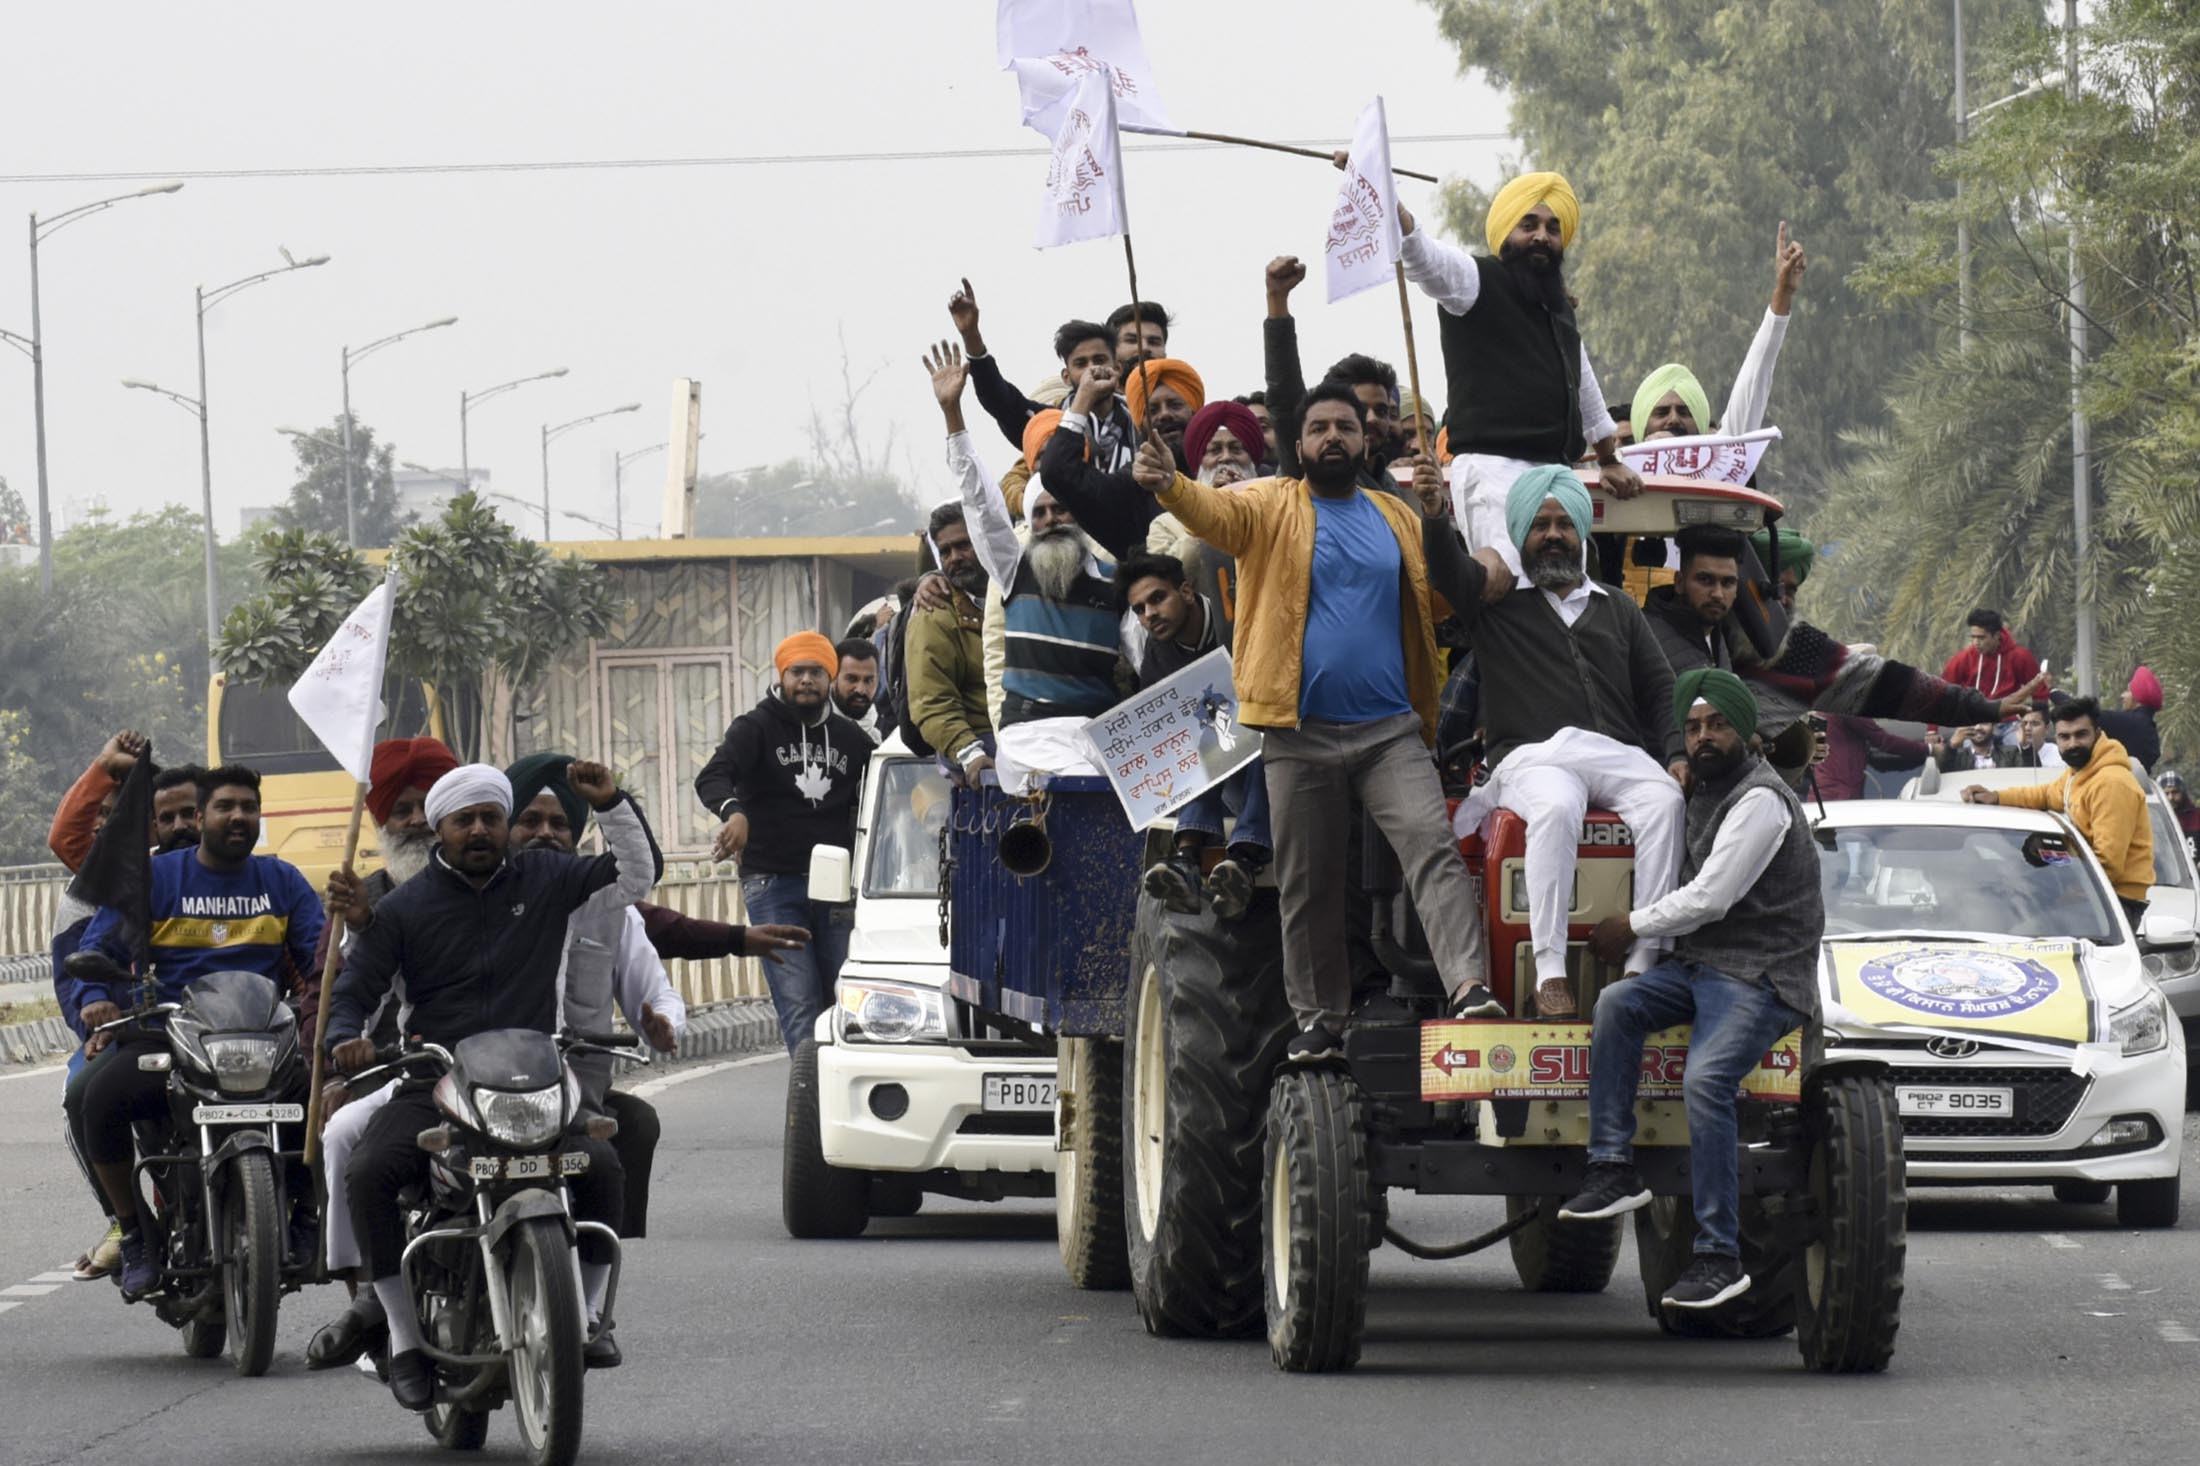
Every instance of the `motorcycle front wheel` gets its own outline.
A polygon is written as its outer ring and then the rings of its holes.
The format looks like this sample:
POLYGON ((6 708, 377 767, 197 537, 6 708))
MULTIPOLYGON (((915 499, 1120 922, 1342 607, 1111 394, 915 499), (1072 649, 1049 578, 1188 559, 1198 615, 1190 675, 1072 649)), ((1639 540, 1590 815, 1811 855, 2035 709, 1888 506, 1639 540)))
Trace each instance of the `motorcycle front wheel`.
POLYGON ((568 1466, 578 1458, 582 1431, 584 1362, 584 1326, 572 1244, 557 1218, 534 1216, 514 1230, 506 1256, 506 1278, 515 1338, 510 1364, 510 1388, 522 1442, 532 1466, 568 1466))
POLYGON ((263 1152, 247 1152, 231 1161, 221 1203, 221 1220, 226 1261, 223 1269, 229 1339, 236 1371, 242 1377, 262 1376, 270 1366, 276 1340, 283 1244, 271 1158, 263 1152))

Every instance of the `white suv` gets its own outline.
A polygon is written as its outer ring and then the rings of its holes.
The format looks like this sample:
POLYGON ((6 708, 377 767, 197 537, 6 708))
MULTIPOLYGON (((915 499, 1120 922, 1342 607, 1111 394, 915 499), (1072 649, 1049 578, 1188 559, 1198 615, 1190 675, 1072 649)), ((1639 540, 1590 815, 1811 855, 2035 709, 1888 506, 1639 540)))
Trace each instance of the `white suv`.
POLYGON ((984 1200, 1054 1193, 1056 1060, 1052 1050, 973 1029, 969 1009, 947 994, 946 910, 941 899, 941 832, 950 814, 949 785, 932 758, 917 758, 891 737, 869 764, 854 851, 820 850, 813 855, 812 899, 856 901, 849 951, 837 982, 836 1000, 794 1056, 789 1085, 783 1167, 783 1218, 796 1237, 846 1237, 861 1234, 872 1216, 912 1216, 927 1192, 984 1200))

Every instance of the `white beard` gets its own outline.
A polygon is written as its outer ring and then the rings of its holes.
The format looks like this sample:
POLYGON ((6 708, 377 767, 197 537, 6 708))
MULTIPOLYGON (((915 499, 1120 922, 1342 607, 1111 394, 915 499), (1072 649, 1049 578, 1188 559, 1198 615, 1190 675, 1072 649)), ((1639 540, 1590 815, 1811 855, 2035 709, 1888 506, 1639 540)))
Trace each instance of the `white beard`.
POLYGON ((1086 552, 1080 535, 1070 530, 1057 530, 1032 541, 1025 551, 1025 557, 1041 595, 1049 600, 1063 601, 1068 599, 1078 577, 1083 571, 1086 552))
POLYGON ((432 831, 415 834, 384 828, 380 833, 381 860, 395 883, 402 884, 428 867, 435 848, 435 837, 432 831))
POLYGON ((1252 472, 1235 464, 1220 464, 1212 469, 1203 469, 1198 476, 1198 482, 1212 486, 1228 488, 1251 480, 1252 472))

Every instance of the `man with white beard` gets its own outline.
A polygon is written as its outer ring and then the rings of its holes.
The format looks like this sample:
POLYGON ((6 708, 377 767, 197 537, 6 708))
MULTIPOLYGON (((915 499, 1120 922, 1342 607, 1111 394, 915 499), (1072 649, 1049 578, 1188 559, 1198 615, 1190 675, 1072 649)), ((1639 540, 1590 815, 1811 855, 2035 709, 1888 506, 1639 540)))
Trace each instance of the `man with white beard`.
MULTIPOLYGON (((437 839, 425 816, 426 795, 438 778, 460 766, 453 752, 437 738, 422 738, 381 741, 373 751, 366 806, 375 823, 382 866, 363 878, 340 868, 329 877, 327 899, 330 911, 343 913, 347 941, 372 924, 374 908, 396 887, 428 867, 437 839)), ((330 1191, 324 1242, 331 1277, 343 1277, 354 1298, 344 1315, 316 1333, 306 1352, 309 1369, 326 1369, 350 1363, 386 1338, 382 1308, 371 1289, 360 1290, 355 1275, 362 1262, 352 1230, 344 1177, 350 1151, 378 1105, 348 1101, 386 1097, 387 1088, 369 1096, 352 1096, 342 1079, 334 1079, 324 1094, 323 1172, 330 1191)), ((394 986, 389 999, 369 1027, 377 1045, 397 1040, 402 989, 394 986)), ((325 926, 310 992, 318 999, 318 979, 334 923, 325 926)), ((302 1018, 302 1043, 312 1043, 318 1014, 302 1018)))
MULTIPOLYGON (((948 430, 947 457, 957 480, 972 546, 1000 598, 1001 655, 995 720, 1004 787, 1016 787, 1018 768, 1064 772, 1091 768, 1080 731, 1083 723, 1112 707, 1121 695, 1115 679, 1123 628, 1113 589, 1114 565, 1100 556, 1069 513, 1035 477, 1025 492, 1028 539, 1020 541, 1000 488, 971 445, 960 407, 967 371, 960 348, 944 341, 924 359, 948 430)), ((995 680, 988 655, 988 683, 995 680)))

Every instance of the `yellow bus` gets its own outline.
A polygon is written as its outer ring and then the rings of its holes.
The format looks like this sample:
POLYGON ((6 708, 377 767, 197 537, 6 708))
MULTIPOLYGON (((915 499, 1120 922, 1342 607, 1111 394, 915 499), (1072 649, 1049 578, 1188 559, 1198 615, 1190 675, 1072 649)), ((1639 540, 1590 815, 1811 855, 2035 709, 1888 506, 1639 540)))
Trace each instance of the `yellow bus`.
MULTIPOLYGON (((207 765, 239 763, 256 769, 262 777, 262 831, 257 853, 277 856, 298 867, 318 889, 341 861, 354 790, 353 781, 289 707, 286 688, 234 683, 218 672, 210 680, 207 702, 207 765)), ((378 737, 445 736, 441 707, 430 685, 414 680, 405 683, 397 707, 378 737)), ((364 822, 356 869, 363 873, 379 866, 378 836, 370 818, 364 822)))

